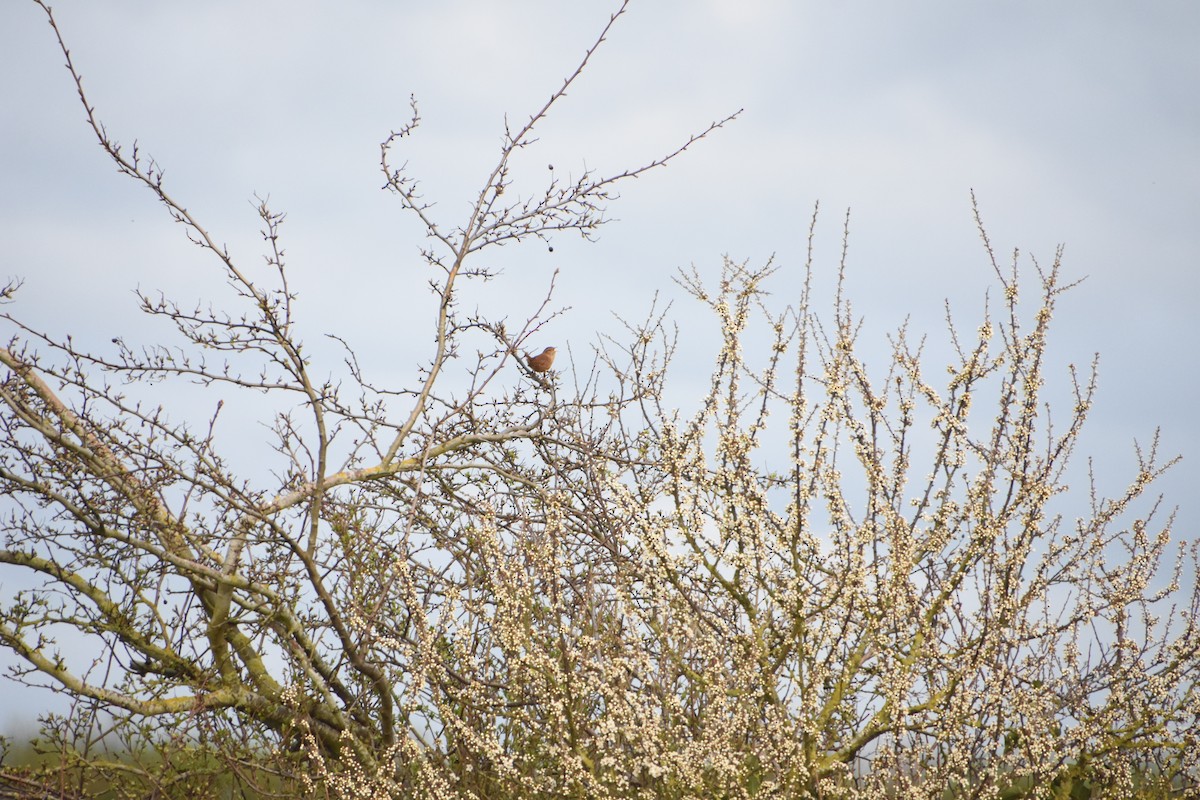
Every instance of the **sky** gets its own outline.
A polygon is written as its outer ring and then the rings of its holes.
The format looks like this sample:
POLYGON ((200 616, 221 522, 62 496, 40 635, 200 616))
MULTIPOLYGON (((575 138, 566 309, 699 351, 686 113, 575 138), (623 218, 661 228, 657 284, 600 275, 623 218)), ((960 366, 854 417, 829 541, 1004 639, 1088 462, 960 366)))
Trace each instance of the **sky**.
MULTIPOLYGON (((1177 536, 1200 537, 1200 424, 1194 412, 1200 351, 1200 8, 1192 0, 1154 3, 788 2, 782 0, 634 0, 576 86, 540 129, 540 141, 516 161, 515 190, 539 190, 552 163, 558 176, 618 172, 666 154, 711 122, 743 108, 741 116, 669 165, 623 185, 595 242, 569 235, 507 247, 486 257, 503 274, 469 300, 519 322, 536 309, 557 269, 556 305, 568 309, 540 333, 565 362, 586 371, 597 338, 645 316, 656 296, 671 303, 683 337, 676 385, 703 385, 717 332, 671 279, 684 267, 715 281, 723 258, 782 266, 771 288, 781 308, 798 297, 813 204, 819 202, 817 287, 828 289, 849 209, 848 292, 883 360, 887 333, 908 317, 911 331, 944 338, 944 299, 972 332, 995 280, 971 216, 972 189, 1001 261, 1019 247, 1026 276, 1064 247, 1063 277, 1087 280, 1062 298, 1050 340, 1056 368, 1100 356, 1099 395, 1078 458, 1093 457, 1113 493, 1133 474, 1135 439, 1144 443, 1161 427, 1164 453, 1185 456, 1159 488, 1178 507, 1177 536)), ((335 3, 215 0, 202 4, 60 0, 52 6, 92 102, 112 136, 153 156, 166 171, 166 187, 246 264, 262 263, 255 194, 287 214, 283 234, 304 337, 317 349, 327 331, 345 336, 376 375, 402 385, 429 354, 434 305, 418 255, 420 231, 382 187, 378 144, 408 119, 410 95, 418 101, 423 124, 401 153, 445 226, 458 224, 498 155, 504 121, 524 122, 573 69, 618 3, 545 0, 335 3)), ((32 1, 9 0, 0 11, 0 275, 25 279, 10 313, 99 349, 114 336, 153 342, 165 329, 138 318, 134 287, 183 299, 229 303, 222 276, 145 191, 116 172, 94 141, 43 12, 32 1)), ((22 693, 0 730, 57 701, 39 693, 22 693)))

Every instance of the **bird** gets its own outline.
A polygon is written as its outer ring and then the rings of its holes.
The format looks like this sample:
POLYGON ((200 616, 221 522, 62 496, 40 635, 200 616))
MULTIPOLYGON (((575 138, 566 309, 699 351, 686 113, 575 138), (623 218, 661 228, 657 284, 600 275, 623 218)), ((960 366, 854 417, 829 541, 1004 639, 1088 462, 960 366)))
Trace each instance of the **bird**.
POLYGON ((548 371, 551 367, 555 359, 556 351, 556 347, 547 347, 543 352, 535 356, 526 355, 528 365, 531 370, 536 373, 543 373, 548 371))

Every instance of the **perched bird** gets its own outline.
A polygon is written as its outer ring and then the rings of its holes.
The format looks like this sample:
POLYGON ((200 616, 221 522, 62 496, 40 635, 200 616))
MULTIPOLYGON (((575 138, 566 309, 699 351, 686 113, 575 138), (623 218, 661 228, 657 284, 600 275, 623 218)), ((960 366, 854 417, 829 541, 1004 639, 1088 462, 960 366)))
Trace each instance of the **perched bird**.
POLYGON ((543 373, 548 371, 551 367, 555 359, 556 351, 556 347, 547 347, 541 354, 534 356, 526 356, 527 362, 531 370, 537 373, 543 373))

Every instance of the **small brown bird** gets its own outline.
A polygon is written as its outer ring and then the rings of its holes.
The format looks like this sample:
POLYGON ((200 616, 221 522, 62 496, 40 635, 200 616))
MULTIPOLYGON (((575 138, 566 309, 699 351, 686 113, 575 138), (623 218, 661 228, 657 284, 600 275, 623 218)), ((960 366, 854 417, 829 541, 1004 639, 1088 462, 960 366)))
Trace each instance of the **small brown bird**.
POLYGON ((531 370, 537 373, 543 373, 548 371, 551 367, 555 359, 556 351, 556 347, 547 347, 542 353, 536 356, 526 356, 527 362, 531 370))

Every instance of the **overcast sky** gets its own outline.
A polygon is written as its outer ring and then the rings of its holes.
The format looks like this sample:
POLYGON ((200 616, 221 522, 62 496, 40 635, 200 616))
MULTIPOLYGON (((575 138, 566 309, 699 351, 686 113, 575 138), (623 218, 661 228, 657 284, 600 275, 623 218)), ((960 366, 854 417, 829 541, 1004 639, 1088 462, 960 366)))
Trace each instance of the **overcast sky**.
MULTIPOLYGON (((836 264, 844 214, 851 208, 850 292, 882 354, 885 333, 909 315, 913 332, 942 336, 943 299, 951 297, 967 331, 974 330, 992 275, 970 214, 972 187, 1001 258, 1018 248, 1048 265, 1065 244, 1065 277, 1088 279, 1063 299, 1051 340, 1057 365, 1102 355, 1099 404, 1078 456, 1095 456, 1117 492, 1133 471, 1133 445, 1161 425, 1166 449, 1186 458, 1161 488, 1181 510, 1178 535, 1197 536, 1200 428, 1195 411, 1200 338, 1200 3, 833 2, 635 0, 570 96, 541 129, 541 143, 518 163, 517 188, 539 189, 552 162, 558 175, 622 171, 668 152, 711 121, 744 107, 742 117, 670 166, 625 185, 595 243, 568 236, 510 247, 487 258, 505 274, 473 299, 517 321, 531 312, 559 268, 558 305, 571 307, 536 343, 568 347, 585 369, 598 333, 620 331, 610 311, 635 320, 646 313, 657 290, 673 300, 687 343, 679 379, 700 381, 714 330, 670 279, 683 266, 715 280, 723 255, 757 264, 773 255, 783 268, 774 286, 780 306, 796 298, 813 204, 821 202, 818 268, 826 277, 836 264)), ((407 120, 410 94, 420 102, 423 125, 403 153, 444 225, 457 225, 496 158, 505 116, 522 123, 572 69, 617 5, 613 2, 230 2, 189 3, 57 1, 54 10, 98 114, 116 139, 138 143, 166 169, 166 187, 246 264, 261 263, 254 193, 288 214, 284 237, 306 337, 337 331, 361 349, 371 368, 401 383, 428 354, 433 307, 417 252, 419 231, 381 187, 378 142, 407 120)), ((131 289, 164 290, 181 300, 227 301, 218 266, 202 257, 146 191, 114 172, 91 136, 44 14, 33 2, 5 1, 0 13, 0 270, 26 280, 12 313, 100 348, 113 336, 154 342, 157 330, 139 322, 131 289)), ((50 702, 29 693, 10 722, 50 702)))

